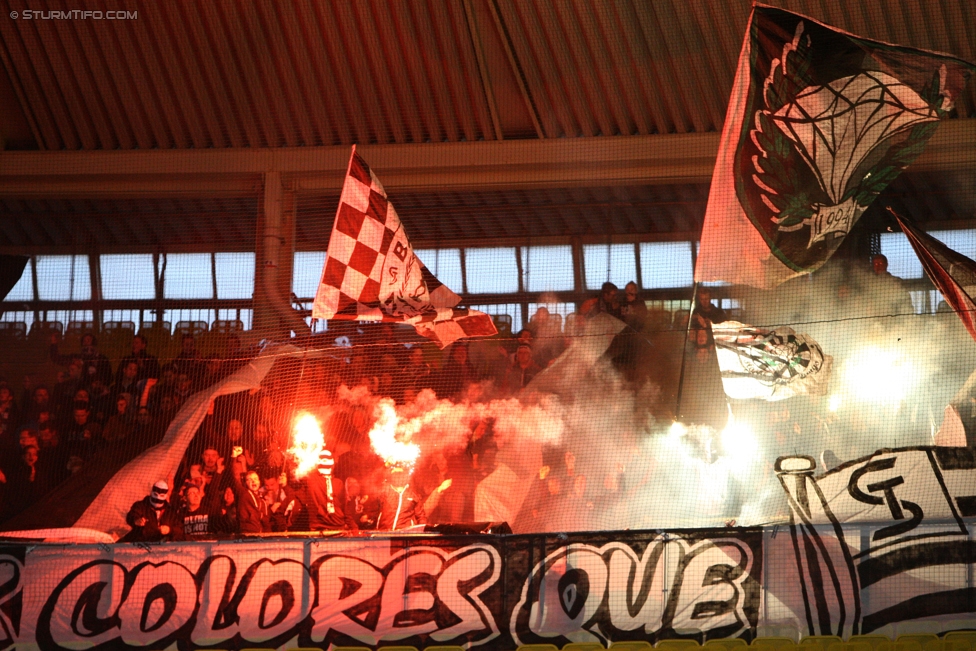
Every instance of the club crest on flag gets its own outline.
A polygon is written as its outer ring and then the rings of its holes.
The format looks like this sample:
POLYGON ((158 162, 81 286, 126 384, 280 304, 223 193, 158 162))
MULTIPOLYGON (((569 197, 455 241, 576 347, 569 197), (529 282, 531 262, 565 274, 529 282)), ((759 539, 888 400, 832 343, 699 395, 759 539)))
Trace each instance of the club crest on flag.
POLYGON ((832 357, 825 354, 819 344, 806 334, 797 333, 787 326, 775 329, 755 327, 733 321, 711 325, 726 395, 734 399, 749 399, 758 398, 772 401, 781 400, 801 394, 821 395, 825 393, 831 373, 832 357))
POLYGON ((411 323, 423 335, 443 347, 462 337, 491 335, 497 332, 488 314, 455 307, 462 299, 437 279, 416 256, 401 222, 380 181, 353 147, 328 248, 325 264, 313 307, 312 318, 411 323))
POLYGON ((938 123, 951 109, 971 73, 972 65, 945 55, 869 41, 834 29, 809 18, 759 5, 753 11, 739 63, 707 207, 696 279, 702 282, 720 280, 769 288, 800 274, 817 270, 835 251, 874 199, 920 154, 938 123), (737 240, 745 244, 747 257, 729 255, 727 242, 737 240))

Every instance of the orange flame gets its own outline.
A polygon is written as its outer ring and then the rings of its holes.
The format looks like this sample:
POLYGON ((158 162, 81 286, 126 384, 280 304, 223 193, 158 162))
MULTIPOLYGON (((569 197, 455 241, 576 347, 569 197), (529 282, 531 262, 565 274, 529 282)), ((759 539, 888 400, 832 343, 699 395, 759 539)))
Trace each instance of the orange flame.
POLYGON ((416 462, 421 452, 419 446, 409 441, 409 435, 399 431, 400 438, 405 440, 398 440, 398 426, 400 425, 393 401, 388 399, 379 400, 375 410, 376 421, 369 433, 371 444, 375 452, 383 459, 387 466, 400 468, 409 471, 416 462))
POLYGON ((319 456, 324 446, 324 438, 318 421, 311 413, 302 413, 296 417, 293 426, 293 444, 288 452, 297 460, 296 476, 303 477, 316 468, 319 461, 319 456))

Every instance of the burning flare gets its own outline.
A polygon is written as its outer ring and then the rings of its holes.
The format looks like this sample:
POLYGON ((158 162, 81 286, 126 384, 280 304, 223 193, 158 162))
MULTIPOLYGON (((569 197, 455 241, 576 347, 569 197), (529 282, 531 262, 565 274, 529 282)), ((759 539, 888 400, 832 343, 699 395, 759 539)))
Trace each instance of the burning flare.
POLYGON ((324 446, 324 438, 318 421, 311 413, 303 413, 296 417, 293 427, 293 445, 288 451, 297 460, 296 476, 303 477, 316 468, 318 463, 320 454, 324 446))
POLYGON ((420 449, 416 444, 409 442, 410 434, 405 432, 399 432, 406 441, 398 440, 397 436, 398 432, 399 421, 393 401, 389 399, 381 399, 375 409, 376 422, 368 434, 374 451, 382 458, 387 466, 393 468, 400 468, 408 471, 412 469, 420 454, 420 449))

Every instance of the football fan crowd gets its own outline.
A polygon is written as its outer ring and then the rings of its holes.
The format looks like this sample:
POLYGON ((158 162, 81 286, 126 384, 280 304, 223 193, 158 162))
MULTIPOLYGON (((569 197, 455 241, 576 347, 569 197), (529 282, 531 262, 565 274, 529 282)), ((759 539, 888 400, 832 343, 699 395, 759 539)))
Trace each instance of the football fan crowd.
MULTIPOLYGON (((172 486, 162 479, 128 512, 129 542, 291 531, 397 529, 427 522, 471 522, 474 517, 472 498, 477 483, 494 469, 494 445, 491 420, 470 423, 467 448, 454 455, 435 454, 422 457, 411 477, 398 480, 371 449, 368 434, 373 418, 362 405, 340 399, 340 386, 407 404, 425 390, 452 401, 474 401, 515 395, 565 350, 576 328, 572 314, 565 324, 542 306, 522 332, 455 344, 443 351, 405 335, 413 329, 385 324, 346 324, 312 337, 329 354, 311 360, 278 362, 258 391, 218 397, 195 435, 172 486), (298 478, 290 451, 292 419, 301 408, 322 415, 325 444, 316 470, 298 478)), ((226 335, 223 355, 200 355, 193 335, 182 335, 179 353, 163 364, 151 353, 143 336, 132 337, 131 351, 115 364, 99 351, 97 336, 87 333, 80 338, 80 350, 66 350, 53 335, 48 359, 61 370, 54 386, 0 383, 0 521, 15 522, 72 475, 98 466, 118 468, 162 440, 171 421, 188 397, 241 369, 256 351, 243 348, 237 334, 226 335)), ((606 311, 640 331, 649 317, 633 283, 622 292, 608 282, 599 296, 583 304, 578 318, 606 311)), ((679 315, 676 330, 685 326, 679 315)))

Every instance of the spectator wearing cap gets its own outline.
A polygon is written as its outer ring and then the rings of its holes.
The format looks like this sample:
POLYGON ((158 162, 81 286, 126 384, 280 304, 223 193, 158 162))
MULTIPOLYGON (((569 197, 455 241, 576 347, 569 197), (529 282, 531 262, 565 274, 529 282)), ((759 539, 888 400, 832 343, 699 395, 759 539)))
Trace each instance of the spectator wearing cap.
POLYGON ((534 360, 531 346, 523 344, 518 347, 514 362, 506 374, 504 383, 506 388, 512 392, 516 392, 526 387, 531 381, 542 369, 534 360))
POLYGON ((126 517, 126 521, 132 529, 127 535, 122 538, 120 542, 155 542, 165 539, 182 539, 182 522, 179 514, 168 500, 170 489, 168 483, 163 480, 158 480, 152 487, 150 494, 133 504, 126 517))

